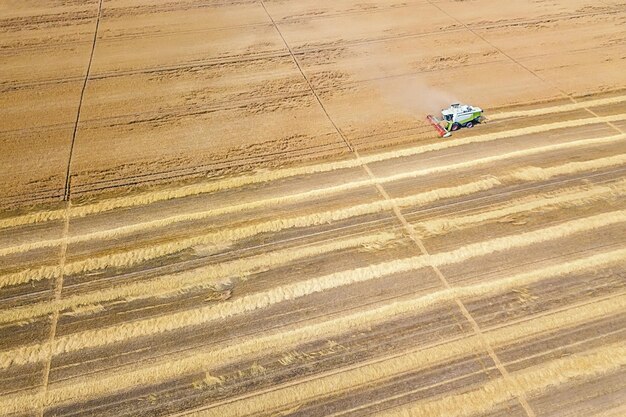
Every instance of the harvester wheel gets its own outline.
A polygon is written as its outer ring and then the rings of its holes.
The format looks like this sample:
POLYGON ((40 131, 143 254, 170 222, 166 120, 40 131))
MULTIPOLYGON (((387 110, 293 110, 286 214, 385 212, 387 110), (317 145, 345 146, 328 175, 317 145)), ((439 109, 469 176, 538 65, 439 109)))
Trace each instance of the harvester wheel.
POLYGON ((467 128, 472 128, 474 125, 472 121, 468 122, 467 122, 465 126, 467 128))
POLYGON ((451 131, 455 131, 457 130, 461 127, 459 123, 453 123, 450 129, 451 131))

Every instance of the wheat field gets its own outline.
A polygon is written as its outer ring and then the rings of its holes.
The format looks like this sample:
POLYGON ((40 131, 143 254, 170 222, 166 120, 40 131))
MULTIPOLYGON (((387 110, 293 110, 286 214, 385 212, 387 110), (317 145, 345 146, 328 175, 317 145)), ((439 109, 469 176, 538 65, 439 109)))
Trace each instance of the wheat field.
MULTIPOLYGON (((560 129, 549 124, 459 139, 430 146, 368 155, 344 162, 266 173, 259 181, 270 183, 285 178, 364 167, 369 177, 329 186, 289 190, 269 198, 224 204, 219 208, 102 227, 98 218, 131 208, 149 213, 154 204, 227 193, 234 187, 244 190, 253 183, 245 177, 140 195, 3 219, 4 229, 25 231, 26 240, 0 247, 0 257, 16 264, 3 269, 0 279, 2 292, 36 296, 0 311, 2 331, 23 335, 0 350, 0 366, 8 381, 50 365, 48 388, 11 391, 0 400, 0 409, 7 413, 71 410, 101 398, 130 398, 139 387, 168 387, 171 382, 198 401, 192 415, 257 416, 266 413, 313 413, 323 403, 349 404, 355 414, 371 409, 382 415, 479 415, 512 404, 535 415, 533 400, 565 386, 585 384, 621 372, 625 355, 619 329, 626 306, 621 275, 626 257, 622 236, 626 226, 623 177, 617 174, 624 165, 624 135, 582 136, 556 143, 529 147, 516 138, 508 152, 385 174, 395 162, 463 146, 487 146, 515 137, 560 129), (483 363, 466 377, 468 383, 424 399, 394 402, 421 393, 394 389, 398 382, 456 367, 455 363, 483 363), (580 328, 581 341, 554 345, 551 352, 579 346, 565 358, 549 352, 545 360, 525 359, 524 346, 547 335, 554 339, 580 328), (66 223, 66 235, 47 240, 28 240, 28 228, 52 226, 57 219, 66 223), (56 335, 50 340, 25 337, 53 317, 58 321, 56 335), (584 348, 586 339, 597 340, 591 322, 607 330, 607 343, 584 348), (279 206, 304 208, 297 215, 246 216, 250 213, 270 213, 279 206), (46 249, 66 254, 61 264, 37 260, 46 249), (267 385, 271 376, 304 366, 309 370, 267 385), (493 312, 505 300, 511 308, 510 318, 493 312), (45 298, 44 286, 63 288, 59 296, 45 298), (194 229, 194 223, 219 219, 219 225, 194 229), (411 345, 401 342, 432 332, 433 336, 411 345), (255 387, 238 394, 233 389, 244 382, 255 387), (588 279, 595 291, 581 293, 588 279), (556 155, 546 163, 536 158, 546 154, 556 155), (574 161, 566 159, 574 152, 585 156, 574 161), (80 232, 74 232, 71 225, 80 220, 80 232), (106 358, 127 352, 113 363, 106 358), (522 357, 510 360, 509 350, 522 357), (557 298, 551 288, 568 296, 557 298)), ((507 115, 524 118, 577 109, 583 105, 564 105, 507 115)), ((621 102, 619 97, 588 102, 594 105, 621 102)))
POLYGON ((318 416, 575 417, 626 415, 626 102, 623 48, 624 9, 618 2, 457 2, 194 1, 104 1, 16 2, 0 3, 0 121, 0 190, 0 416, 75 417, 175 416, 300 417, 318 416), (424 116, 459 100, 484 107, 484 120, 440 139, 424 116))

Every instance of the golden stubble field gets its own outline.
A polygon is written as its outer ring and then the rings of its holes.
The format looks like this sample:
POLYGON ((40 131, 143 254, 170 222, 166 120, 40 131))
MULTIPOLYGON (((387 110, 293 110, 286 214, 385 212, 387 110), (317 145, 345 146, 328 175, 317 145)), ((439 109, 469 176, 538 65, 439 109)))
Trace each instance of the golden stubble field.
POLYGON ((57 416, 367 416, 620 416, 626 413, 626 175, 626 3, 618 1, 334 1, 250 1, 0 1, 0 415, 57 416), (457 99, 486 108, 487 122, 440 140, 423 118, 457 99))

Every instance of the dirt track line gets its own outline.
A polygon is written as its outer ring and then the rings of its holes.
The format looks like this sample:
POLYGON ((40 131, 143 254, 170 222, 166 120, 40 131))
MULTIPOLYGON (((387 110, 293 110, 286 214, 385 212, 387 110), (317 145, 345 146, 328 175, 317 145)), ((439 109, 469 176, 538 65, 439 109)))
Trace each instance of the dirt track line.
MULTIPOLYGON (((196 326, 220 319, 246 313, 275 304, 335 288, 403 272, 412 271, 427 267, 455 264, 474 258, 488 255, 493 253, 558 239, 583 232, 587 232, 626 221, 626 209, 572 221, 530 232, 498 238, 465 246, 449 252, 405 258, 332 274, 274 288, 268 291, 239 298, 227 303, 218 304, 94 330, 90 330, 57 338, 52 347, 48 344, 39 344, 24 346, 10 351, 0 352, 0 367, 5 368, 12 365, 20 365, 40 361, 51 349, 54 355, 103 346, 135 338, 164 333, 190 326, 196 326)), ((566 273, 588 268, 584 265, 593 265, 593 260, 601 259, 605 263, 623 259, 626 254, 626 250, 610 252, 610 255, 586 258, 586 263, 572 262, 564 265, 572 265, 577 269, 565 268, 566 273)), ((458 288, 447 288, 443 293, 459 299, 458 288)), ((562 265, 541 269, 543 274, 558 272, 562 265)))
MULTIPOLYGON (((216 404, 210 404, 195 412, 184 412, 179 415, 203 416, 219 416, 226 412, 231 416, 243 417, 266 411, 269 404, 275 412, 284 408, 355 390, 373 382, 383 382, 399 375, 444 363, 453 359, 470 355, 476 352, 483 352, 483 345, 477 336, 470 336, 463 339, 443 343, 430 347, 416 349, 358 364, 342 369, 334 370, 327 374, 295 382, 284 388, 272 389, 259 393, 252 393, 244 398, 229 399, 216 404)), ((494 332, 486 332, 485 336, 490 343, 497 346, 524 340, 534 335, 589 321, 604 313, 608 315, 614 314, 626 304, 623 296, 618 299, 574 309, 545 318, 532 319, 527 323, 516 325, 494 332)), ((427 416, 449 416, 445 413, 426 413, 427 416)))
MULTIPOLYGON (((401 311, 400 305, 404 303, 404 313, 415 312, 415 308, 424 309, 434 304, 433 297, 442 296, 438 293, 412 300, 399 302, 376 309, 333 320, 251 340, 219 350, 197 353, 188 357, 151 365, 143 368, 92 377, 51 388, 50 395, 46 398, 40 395, 17 395, 0 399, 0 407, 9 412, 65 403, 72 400, 82 400, 123 390, 165 381, 224 364, 255 352, 268 351, 301 342, 303 334, 315 332, 314 337, 329 333, 337 334, 369 325, 379 316, 394 317, 401 311)), ((620 312, 626 307, 626 298, 623 294, 616 297, 562 313, 530 321, 485 334, 493 345, 501 345, 512 342, 518 342, 533 335, 556 330, 620 312)), ((413 358, 419 358, 421 365, 407 361, 406 355, 395 362, 410 369, 447 360, 460 355, 469 354, 481 349, 482 343, 472 336, 461 341, 445 344, 436 348, 430 356, 427 349, 421 349, 411 354, 413 358)), ((398 372, 383 361, 377 369, 388 371, 371 375, 365 367, 369 378, 357 378, 344 370, 333 370, 341 373, 332 376, 339 383, 349 384, 348 388, 353 388, 361 381, 377 380, 398 372)), ((315 395, 338 391, 340 386, 320 384, 320 378, 309 382, 309 387, 317 387, 315 395)), ((284 400, 277 402, 261 403, 266 408, 268 403, 279 404, 285 400, 294 401, 293 396, 288 399, 284 390, 275 394, 284 400)), ((310 396, 310 388, 306 392, 301 386, 291 390, 288 394, 299 395, 305 393, 310 396)), ((357 375, 363 375, 363 367, 357 375)), ((227 415, 233 415, 230 408, 227 415)), ((230 402, 227 407, 234 406, 230 402)), ((464 289, 460 287, 455 291, 464 289)))
POLYGON ((240 279, 265 269, 283 266, 295 261, 333 252, 360 247, 371 247, 375 248, 383 247, 398 238, 397 234, 386 232, 346 239, 300 248, 291 248, 247 258, 243 258, 214 265, 192 269, 184 272, 160 276, 154 279, 122 285, 116 285, 84 294, 73 295, 60 299, 0 311, 0 323, 21 321, 48 314, 88 305, 120 299, 138 299, 167 296, 199 288, 214 288, 230 284, 235 276, 240 279))
MULTIPOLYGON (((532 167, 517 170, 501 179, 493 177, 467 183, 454 187, 442 188, 388 201, 383 200, 345 208, 285 219, 275 220, 235 229, 228 229, 143 248, 129 250, 73 262, 66 265, 63 274, 71 275, 113 267, 127 267, 178 252, 199 245, 210 245, 217 251, 229 242, 233 242, 263 233, 275 232, 298 227, 308 227, 391 210, 395 204, 401 207, 428 204, 444 199, 468 195, 500 186, 503 181, 531 181, 546 180, 555 176, 599 169, 623 164, 626 155, 615 156, 580 162, 575 162, 553 167, 544 168, 532 167)), ((62 273, 58 266, 43 266, 0 276, 0 287, 22 284, 28 282, 54 278, 62 273)))
MULTIPOLYGON (((220 191, 292 177, 359 167, 361 162, 355 159, 284 169, 204 183, 143 193, 134 196, 113 198, 96 203, 82 206, 74 206, 71 213, 72 217, 81 217, 121 208, 147 205, 155 202, 220 191)), ((559 129, 577 127, 611 121, 626 120, 626 115, 615 115, 598 118, 589 118, 558 122, 469 137, 460 139, 407 148, 395 151, 390 151, 361 157, 362 163, 369 163, 378 162, 456 147, 469 144, 487 142, 530 134, 542 133, 559 129)), ((63 218, 62 210, 52 210, 18 216, 0 220, 0 228, 6 228, 63 218)))
MULTIPOLYGON (((66 205, 63 233, 65 240, 60 249, 60 255, 59 268, 62 272, 65 266, 68 246, 67 241, 67 237, 69 233, 71 201, 67 200, 66 205)), ((49 385, 49 378, 53 353, 51 349, 47 353, 42 380, 42 389, 44 398, 46 397, 49 385)), ((59 312, 55 311, 52 316, 48 338, 48 344, 53 347, 56 334, 59 316, 59 312)), ((63 285, 63 274, 61 273, 56 279, 54 286, 54 297, 53 302, 58 302, 61 300, 63 285)), ((44 409, 42 408, 39 412, 39 416, 43 417, 44 409)))
POLYGON ((268 11, 263 0, 260 0, 260 3, 271 22, 290 54, 294 63, 308 86, 311 93, 312 93, 326 117, 345 144, 348 149, 353 153, 354 149, 330 116, 327 110, 323 104, 319 96, 313 87, 310 81, 302 69, 299 62, 293 52, 273 18, 268 11))
MULTIPOLYGON (((250 210, 306 201, 316 198, 325 197, 351 190, 371 185, 378 186, 382 184, 460 169, 466 169, 490 163, 542 153, 565 149, 616 142, 625 139, 626 135, 614 136, 580 140, 515 151, 508 153, 486 157, 444 166, 439 166, 382 177, 371 177, 366 180, 360 180, 319 189, 315 189, 301 193, 277 197, 204 211, 176 215, 156 220, 95 232, 70 237, 68 243, 73 244, 92 240, 118 238, 123 236, 156 228, 165 227, 176 223, 193 221, 250 210)), ((63 243, 63 239, 52 239, 0 249, 0 256, 57 246, 63 243)), ((620 162, 619 155, 613 158, 620 162)), ((622 161, 626 162, 626 155, 622 161)))

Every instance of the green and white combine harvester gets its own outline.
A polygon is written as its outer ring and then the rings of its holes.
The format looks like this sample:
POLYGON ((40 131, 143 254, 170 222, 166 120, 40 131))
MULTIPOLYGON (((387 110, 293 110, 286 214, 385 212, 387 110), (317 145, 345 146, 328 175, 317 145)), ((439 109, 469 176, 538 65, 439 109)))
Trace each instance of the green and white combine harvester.
POLYGON ((431 115, 427 115, 427 119, 435 128, 441 137, 449 137, 452 131, 456 131, 462 127, 471 128, 476 124, 481 122, 483 118, 483 111, 481 108, 463 104, 456 103, 451 105, 448 109, 443 109, 442 112, 443 119, 438 119, 431 115))

